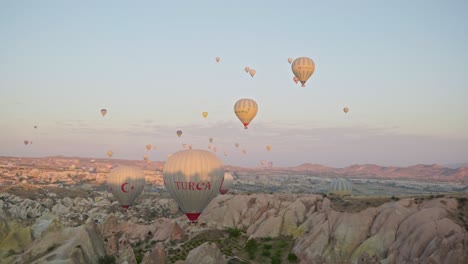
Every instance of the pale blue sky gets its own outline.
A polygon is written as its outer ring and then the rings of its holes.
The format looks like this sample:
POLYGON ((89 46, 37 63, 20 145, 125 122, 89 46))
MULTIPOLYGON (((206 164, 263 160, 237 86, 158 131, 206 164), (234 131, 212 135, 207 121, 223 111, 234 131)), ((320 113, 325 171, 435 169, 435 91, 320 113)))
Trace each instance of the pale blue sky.
POLYGON ((375 163, 383 165, 408 165, 418 163, 441 163, 464 162, 468 159, 468 116, 465 105, 468 100, 468 17, 468 1, 282 1, 162 1, 1 1, 0 9, 0 155, 30 156, 63 155, 105 157, 108 149, 113 148, 116 158, 140 159, 146 152, 144 147, 148 142, 161 147, 149 157, 158 160, 179 149, 182 142, 206 149, 209 137, 216 137, 221 152, 228 151, 227 164, 257 165, 261 159, 271 160, 277 165, 295 165, 305 162, 320 163, 332 166, 345 166, 356 163, 375 163), (287 57, 309 56, 316 62, 316 71, 304 89, 294 85, 287 57), (233 113, 234 102, 245 97, 257 100, 260 110, 247 132, 233 113), (238 140, 250 153, 246 156, 240 155, 233 145, 238 140), (243 71, 245 66, 256 68, 257 74, 253 79, 243 71), (184 129, 183 139, 177 139, 175 130, 184 129), (25 147, 22 143, 24 139, 33 139, 33 145, 25 147), (103 119, 98 111, 107 107, 108 115, 103 119), (351 109, 347 116, 341 111, 345 105, 351 109), (201 115, 204 110, 210 112, 206 122, 201 115), (273 144, 273 150, 267 154, 264 147, 273 144), (222 57, 219 65, 214 61, 217 56, 222 57))

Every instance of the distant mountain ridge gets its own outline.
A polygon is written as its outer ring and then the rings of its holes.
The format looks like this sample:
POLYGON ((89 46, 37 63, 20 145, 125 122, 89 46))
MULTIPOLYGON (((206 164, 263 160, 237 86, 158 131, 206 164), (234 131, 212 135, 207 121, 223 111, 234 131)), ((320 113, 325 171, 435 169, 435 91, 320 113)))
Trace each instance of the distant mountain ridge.
MULTIPOLYGON (((245 167, 229 165, 225 165, 225 168, 233 172, 271 174, 304 174, 331 177, 373 178, 388 179, 407 179, 449 182, 454 182, 468 185, 468 166, 452 168, 435 164, 429 165, 419 164, 407 167, 383 166, 372 164, 357 164, 342 168, 335 168, 313 163, 305 163, 298 166, 290 167, 245 167)), ((33 158, 5 157, 0 157, 0 163, 7 161, 21 160, 21 163, 29 163, 33 164, 39 160, 43 163, 51 163, 48 165, 61 166, 68 166, 77 162, 78 164, 90 166, 97 166, 107 164, 114 166, 119 165, 132 165, 142 167, 147 170, 161 170, 164 165, 165 161, 154 161, 148 162, 141 160, 107 159, 76 157, 55 156, 53 157, 33 158), (91 159, 96 160, 92 164, 91 159)))

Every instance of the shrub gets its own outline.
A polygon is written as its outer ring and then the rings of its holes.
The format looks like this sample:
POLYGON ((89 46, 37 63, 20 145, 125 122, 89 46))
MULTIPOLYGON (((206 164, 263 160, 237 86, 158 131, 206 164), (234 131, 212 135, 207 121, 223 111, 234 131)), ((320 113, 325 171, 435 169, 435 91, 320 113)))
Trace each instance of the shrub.
POLYGON ((398 201, 399 199, 399 197, 393 196, 390 198, 395 201, 398 201))
POLYGON ((247 241, 245 248, 248 254, 250 259, 254 259, 255 258, 255 254, 258 248, 258 244, 255 239, 251 239, 247 241))
POLYGON ((281 258, 277 256, 275 256, 271 258, 271 264, 281 264, 281 258))
POLYGON ((288 260, 288 261, 292 262, 296 262, 298 259, 298 257, 293 253, 289 253, 287 258, 288 260))
POLYGON ((230 237, 236 238, 240 236, 242 231, 240 229, 234 228, 229 228, 228 231, 230 237))
POLYGON ((101 264, 115 264, 116 262, 115 258, 116 257, 107 255, 102 257, 101 256, 98 260, 98 263, 101 264))
POLYGON ((267 257, 271 255, 270 251, 266 250, 265 249, 262 253, 262 256, 266 256, 267 257))
POLYGON ((267 250, 271 249, 272 247, 272 245, 270 244, 264 244, 264 249, 267 250))

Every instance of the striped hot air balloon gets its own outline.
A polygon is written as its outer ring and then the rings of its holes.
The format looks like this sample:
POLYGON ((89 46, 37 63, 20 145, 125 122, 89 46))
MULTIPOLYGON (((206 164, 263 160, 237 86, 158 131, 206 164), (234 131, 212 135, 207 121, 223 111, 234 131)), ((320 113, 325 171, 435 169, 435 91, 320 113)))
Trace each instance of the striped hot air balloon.
POLYGON ((330 185, 328 192, 329 194, 340 195, 338 196, 352 195, 352 184, 348 181, 346 179, 340 178, 336 178, 338 179, 333 179, 330 185))
POLYGON ((234 107, 234 111, 236 115, 242 123, 243 124, 245 129, 247 129, 250 123, 256 115, 258 111, 258 106, 256 102, 254 100, 250 99, 240 99, 235 103, 234 107))
POLYGON ((299 80, 303 86, 301 87, 305 87, 305 84, 312 74, 314 73, 315 69, 315 64, 313 60, 309 58, 305 57, 301 57, 294 60, 291 67, 294 74, 299 80))
POLYGON ((224 175, 224 166, 221 160, 215 155, 208 151, 195 149, 193 150, 184 150, 174 153, 167 161, 163 170, 163 176, 166 187, 170 194, 176 201, 191 222, 196 222, 199 216, 210 202, 219 192, 224 175))
POLYGON ((224 177, 221 186, 219 190, 220 194, 223 195, 227 193, 233 184, 233 176, 228 172, 227 171, 224 175, 224 177))
POLYGON ((128 166, 118 166, 109 173, 107 177, 107 183, 110 191, 123 208, 129 209, 128 208, 142 192, 144 188, 145 184, 145 176, 142 170, 136 167, 128 166))

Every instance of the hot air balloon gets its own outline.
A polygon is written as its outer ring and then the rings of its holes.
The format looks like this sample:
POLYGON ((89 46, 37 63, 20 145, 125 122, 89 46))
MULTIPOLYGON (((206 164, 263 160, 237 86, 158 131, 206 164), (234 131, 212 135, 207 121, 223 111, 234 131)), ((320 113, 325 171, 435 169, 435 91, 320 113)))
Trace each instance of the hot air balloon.
POLYGON ((227 152, 224 152, 224 156, 228 156, 227 152))
POLYGON ((185 149, 187 145, 186 144, 182 144, 183 148, 185 149))
POLYGON ((216 57, 216 62, 219 63, 220 59, 220 57, 216 57))
POLYGON ((24 144, 27 145, 29 144, 29 141, 28 140, 24 140, 24 144))
POLYGON ((250 69, 250 67, 245 67, 244 69, 246 73, 249 73, 250 69))
POLYGON ((157 146, 153 145, 153 150, 156 150, 157 148, 157 146))
POLYGON ((136 167, 126 166, 118 166, 109 173, 107 177, 107 183, 110 191, 116 199, 122 206, 122 207, 127 209, 143 191, 145 184, 145 176, 142 170, 136 167))
POLYGON ((247 129, 249 124, 256 115, 258 110, 258 106, 256 102, 254 100, 250 99, 241 99, 236 102, 234 107, 234 111, 236 115, 240 120, 244 126, 245 129, 247 129))
POLYGON ((288 58, 288 62, 290 65, 293 61, 293 58, 288 58))
POLYGON ((208 114, 208 112, 203 112, 202 115, 205 119, 207 118, 208 114))
POLYGON ((263 167, 266 163, 266 161, 265 160, 261 160, 260 162, 263 167))
POLYGON ((268 164, 270 168, 273 166, 273 162, 270 161, 268 164))
POLYGON ((201 150, 184 150, 174 153, 172 157, 166 161, 163 171, 163 176, 166 187, 171 196, 173 197, 191 222, 196 222, 199 216, 214 197, 218 194, 224 175, 224 169, 222 161, 209 151, 201 150))
POLYGON ((300 81, 299 80, 295 75, 293 78, 293 80, 296 84, 300 81))
POLYGON ((146 162, 148 160, 148 156, 145 154, 143 157, 143 158, 146 162))
POLYGON ((147 146, 146 144, 146 149, 149 150, 151 150, 152 147, 149 143, 147 146))
POLYGON ((192 145, 189 145, 189 149, 192 150, 192 145))
POLYGON ((112 157, 113 153, 113 151, 109 150, 107 153, 108 156, 111 157, 112 157))
POLYGON ((233 177, 229 172, 225 172, 223 180, 219 190, 220 194, 222 195, 226 194, 233 184, 233 177))
POLYGON ((208 149, 212 149, 210 148, 212 147, 210 143, 208 146, 208 149))
POLYGON ((104 117, 106 115, 107 111, 106 109, 101 109, 100 111, 102 116, 104 117))
POLYGON ((328 192, 330 194, 332 194, 340 196, 352 195, 352 184, 348 181, 347 180, 342 178, 337 178, 339 179, 333 179, 330 185, 328 192))
POLYGON ((212 143, 213 142, 213 138, 209 138, 209 142, 212 143))
POLYGON ((272 149, 271 145, 267 145, 266 148, 268 151, 271 151, 271 147, 272 149))
POLYGON ((241 151, 245 154, 247 154, 247 150, 245 149, 244 149, 241 151))
POLYGON ((344 113, 348 113, 349 109, 350 108, 346 107, 343 109, 344 113))
POLYGON ((249 73, 251 76, 252 77, 254 77, 255 73, 256 75, 256 70, 255 69, 251 69, 250 68, 249 73))
POLYGON ((34 129, 37 129, 37 126, 35 124, 34 129))
POLYGON ((236 148, 240 147, 239 146, 239 143, 235 143, 236 148))
POLYGON ((177 132, 176 133, 179 138, 180 138, 183 132, 181 131, 183 130, 177 130, 177 132))
POLYGON ((213 148, 214 152, 217 152, 217 147, 215 147, 213 148))
POLYGON ((315 64, 313 60, 309 58, 305 57, 301 57, 296 59, 295 59, 291 66, 293 72, 302 84, 302 87, 305 87, 305 84, 310 77, 314 73, 315 69, 315 64))

